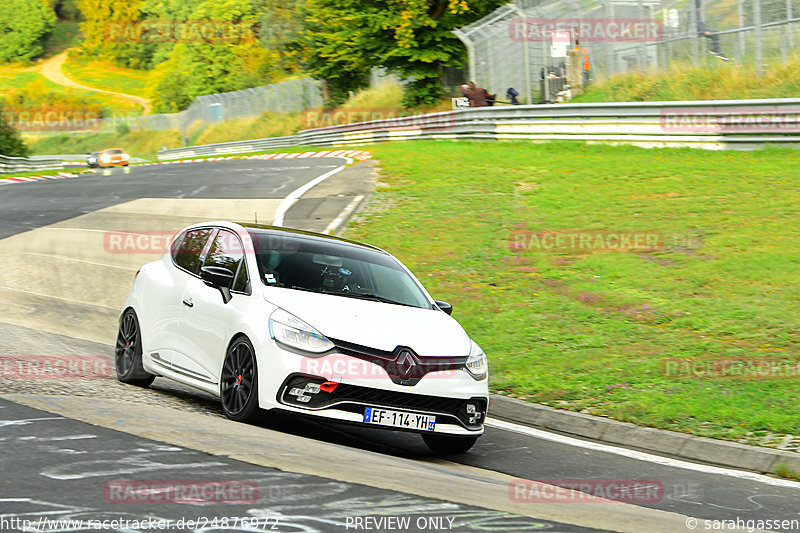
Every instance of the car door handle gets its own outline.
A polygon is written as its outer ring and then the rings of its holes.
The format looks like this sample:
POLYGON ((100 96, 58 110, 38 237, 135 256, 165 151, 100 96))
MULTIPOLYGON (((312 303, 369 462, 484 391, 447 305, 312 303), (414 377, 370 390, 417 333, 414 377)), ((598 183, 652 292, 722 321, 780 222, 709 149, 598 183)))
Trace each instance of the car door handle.
POLYGON ((183 299, 182 302, 184 305, 191 308, 194 305, 191 299, 183 299))

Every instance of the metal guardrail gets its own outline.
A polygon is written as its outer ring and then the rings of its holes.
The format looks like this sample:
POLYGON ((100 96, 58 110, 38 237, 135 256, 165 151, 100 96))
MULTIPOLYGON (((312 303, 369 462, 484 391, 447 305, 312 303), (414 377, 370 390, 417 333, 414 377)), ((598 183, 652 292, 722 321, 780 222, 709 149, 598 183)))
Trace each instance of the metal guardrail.
POLYGON ((37 160, 21 157, 8 157, 0 155, 0 174, 5 173, 12 173, 32 171, 53 170, 59 170, 64 168, 64 164, 61 160, 53 159, 37 159, 37 160))
MULTIPOLYGON (((82 154, 64 154, 32 155, 27 158, 34 161, 53 160, 58 160, 62 161, 67 165, 75 166, 80 165, 86 165, 89 155, 87 152, 82 154)), ((150 162, 149 160, 131 156, 129 162, 133 164, 150 162)))
POLYGON ((158 160, 166 160, 189 158, 199 156, 209 156, 222 155, 234 153, 246 153, 270 150, 272 149, 297 146, 298 142, 297 136, 286 136, 242 141, 238 141, 206 145, 201 145, 193 147, 185 147, 174 149, 162 150, 158 152, 158 160))
POLYGON ((215 144, 159 151, 158 159, 172 159, 233 153, 243 153, 295 146, 323 146, 371 143, 396 140, 429 139, 509 140, 522 139, 535 141, 574 140, 599 143, 630 144, 646 147, 691 147, 707 149, 755 149, 768 145, 784 145, 800 148, 800 99, 791 99, 565 104, 508 106, 475 108, 349 124, 305 130, 293 136, 215 144))

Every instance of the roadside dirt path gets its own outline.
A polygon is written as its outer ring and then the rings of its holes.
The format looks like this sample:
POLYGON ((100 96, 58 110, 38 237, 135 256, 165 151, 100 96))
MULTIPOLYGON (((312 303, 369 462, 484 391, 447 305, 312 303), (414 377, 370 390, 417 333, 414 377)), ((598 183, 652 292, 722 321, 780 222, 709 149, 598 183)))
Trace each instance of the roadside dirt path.
POLYGON ((89 86, 80 84, 68 78, 61 70, 62 66, 66 60, 68 50, 49 59, 38 66, 43 76, 53 82, 65 86, 85 90, 104 93, 114 95, 128 100, 144 107, 144 114, 149 114, 151 109, 150 100, 142 97, 116 92, 104 90, 89 86))

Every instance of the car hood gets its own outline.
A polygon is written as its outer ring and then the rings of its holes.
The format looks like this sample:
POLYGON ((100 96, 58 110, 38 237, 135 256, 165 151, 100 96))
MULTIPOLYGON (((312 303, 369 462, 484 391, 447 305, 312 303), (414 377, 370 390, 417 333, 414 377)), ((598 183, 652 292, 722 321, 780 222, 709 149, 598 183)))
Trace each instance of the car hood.
POLYGON ((467 356, 470 350, 470 339, 459 323, 450 316, 439 310, 425 309, 352 298, 272 287, 266 290, 264 296, 267 301, 293 314, 309 324, 328 337, 381 350, 392 351, 398 346, 411 347, 419 356, 467 356))

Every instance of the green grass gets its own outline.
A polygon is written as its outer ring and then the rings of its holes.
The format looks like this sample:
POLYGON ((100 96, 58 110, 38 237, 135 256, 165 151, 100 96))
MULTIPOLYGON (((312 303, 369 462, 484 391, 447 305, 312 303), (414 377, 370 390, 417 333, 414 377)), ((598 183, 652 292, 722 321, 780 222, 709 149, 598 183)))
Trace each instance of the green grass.
POLYGON ((73 51, 69 55, 62 68, 62 72, 71 79, 78 83, 104 90, 133 95, 142 96, 144 91, 149 72, 121 67, 109 61, 81 55, 73 51))
POLYGON ((25 140, 33 155, 85 153, 93 151, 98 151, 112 147, 120 147, 129 152, 132 156, 156 161, 156 152, 164 146, 179 147, 181 143, 179 131, 134 131, 125 134, 113 133, 81 134, 68 134, 26 135, 25 140))
POLYGON ((759 442, 765 434, 800 434, 798 379, 674 378, 662 372, 664 358, 735 357, 753 359, 768 357, 799 364, 800 316, 796 311, 800 290, 800 228, 797 224, 800 201, 800 152, 773 150, 745 152, 598 146, 578 143, 470 143, 418 141, 375 145, 372 149, 382 168, 382 183, 367 212, 346 232, 348 237, 372 243, 399 255, 415 272, 435 297, 454 303, 455 315, 490 357, 492 390, 548 405, 666 429, 745 442, 759 442), (514 229, 658 231, 665 235, 666 249, 651 253, 558 253, 513 249, 509 242, 514 229))
POLYGON ((235 120, 209 125, 197 132, 191 126, 186 133, 190 138, 191 144, 198 145, 273 137, 287 136, 295 134, 302 129, 301 113, 282 113, 266 112, 256 119, 235 120))
POLYGON ((757 75, 752 62, 745 64, 735 62, 725 63, 712 58, 698 66, 683 64, 673 64, 669 70, 653 72, 632 72, 615 76, 591 86, 586 93, 575 98, 571 102, 599 102, 696 100, 778 98, 796 98, 800 92, 800 55, 796 55, 785 65, 776 62, 761 75, 757 75))
POLYGON ((29 84, 35 82, 42 83, 48 91, 63 94, 67 92, 68 88, 52 82, 37 72, 29 71, 20 71, 15 68, 0 65, 0 94, 4 93, 11 89, 20 89, 29 84))
POLYGON ((26 86, 35 85, 36 91, 44 104, 58 105, 62 97, 73 97, 80 98, 88 102, 100 105, 103 109, 105 114, 128 115, 141 115, 141 106, 117 96, 67 87, 52 82, 38 72, 32 71, 22 71, 17 67, 0 65, 0 97, 13 90, 18 91, 24 90, 26 86))

